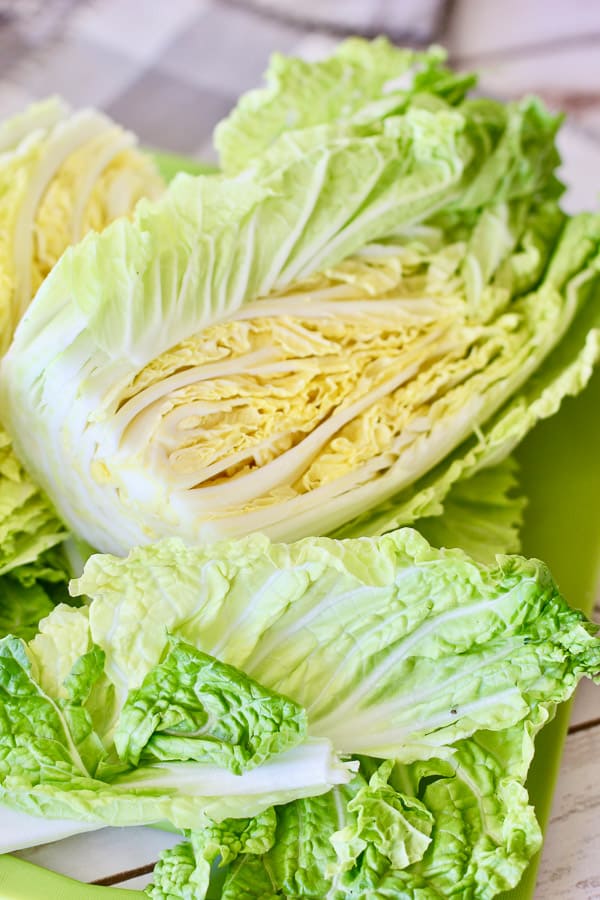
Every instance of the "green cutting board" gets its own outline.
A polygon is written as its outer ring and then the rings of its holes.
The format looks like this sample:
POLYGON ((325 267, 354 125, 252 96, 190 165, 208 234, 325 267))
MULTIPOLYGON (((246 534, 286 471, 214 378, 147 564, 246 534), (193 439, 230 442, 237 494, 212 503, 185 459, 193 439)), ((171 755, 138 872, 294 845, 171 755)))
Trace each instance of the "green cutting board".
MULTIPOLYGON (((600 582, 600 370, 583 394, 566 400, 557 415, 537 426, 518 449, 517 454, 521 467, 521 485, 529 500, 523 532, 523 551, 525 555, 537 557, 548 563, 563 593, 571 603, 588 613, 592 610, 600 582)), ((0 900, 141 900, 146 896, 141 892, 83 884, 10 856, 0 857, 0 900)), ((536 744, 536 754, 528 780, 529 791, 542 827, 546 828, 570 715, 570 704, 561 707, 552 723, 541 732, 536 744)), ((165 177, 169 179, 180 170, 195 174, 212 170, 188 159, 156 152, 155 156, 165 177)), ((502 895, 502 900, 533 900, 539 855, 531 863, 518 888, 502 895)))
MULTIPOLYGON (((562 592, 571 604, 590 614, 600 594, 600 369, 580 397, 567 399, 556 416, 538 425, 523 442, 516 454, 521 465, 521 485, 529 501, 522 538, 524 555, 539 557, 547 562, 562 592)), ((542 828, 546 829, 572 707, 570 703, 560 707, 554 721, 542 731, 536 742, 536 753, 528 779, 528 788, 542 828)), ((540 854, 531 863, 519 886, 503 896, 503 900, 528 900, 533 897, 540 854)))

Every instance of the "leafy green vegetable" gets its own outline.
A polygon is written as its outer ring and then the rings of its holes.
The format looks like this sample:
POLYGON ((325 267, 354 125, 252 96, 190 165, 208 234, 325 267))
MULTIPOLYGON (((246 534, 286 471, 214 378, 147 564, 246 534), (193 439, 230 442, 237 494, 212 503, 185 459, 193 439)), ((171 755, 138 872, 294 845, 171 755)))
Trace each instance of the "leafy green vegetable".
MULTIPOLYGON (((62 586, 66 585, 75 572, 69 548, 72 540, 68 539, 44 551, 32 562, 10 569, 8 575, 17 582, 24 587, 29 587, 42 582, 46 589, 60 591, 62 597, 62 586)), ((83 562, 79 569, 78 575, 83 569, 83 562)), ((87 551, 85 558, 92 554, 87 551)))
POLYGON ((430 843, 433 820, 431 812, 416 798, 405 797, 388 784, 394 765, 393 760, 387 760, 371 777, 367 785, 363 786, 348 803, 348 812, 354 814, 352 824, 337 832, 331 838, 337 857, 336 874, 350 871, 357 863, 359 858, 369 846, 389 860, 394 868, 402 869, 421 859, 430 843))
POLYGON ((0 637, 10 633, 26 639, 33 637, 40 619, 49 613, 57 602, 69 600, 66 584, 72 573, 60 544, 68 537, 65 527, 59 520, 50 503, 30 478, 15 455, 6 433, 0 427, 0 637))
MULTIPOLYGON (((529 716, 545 721, 553 704, 569 697, 582 674, 594 675, 600 666, 600 645, 583 616, 566 605, 543 563, 518 557, 499 557, 494 567, 477 564, 460 551, 436 551, 415 531, 404 529, 377 539, 334 541, 324 538, 305 539, 292 545, 273 544, 261 535, 203 548, 190 548, 175 539, 132 551, 126 559, 92 556, 72 590, 94 599, 85 619, 90 637, 106 653, 106 671, 120 698, 141 684, 149 669, 161 661, 170 633, 246 673, 266 687, 291 698, 307 710, 310 734, 331 740, 339 752, 401 759, 407 762, 440 754, 446 746, 481 729, 502 730, 529 716)), ((53 615, 30 646, 42 668, 53 653, 53 615)), ((63 655, 69 643, 63 633, 63 655)))
POLYGON ((192 831, 189 842, 183 842, 161 855, 154 872, 154 882, 148 892, 155 900, 166 900, 170 898, 189 898, 204 897, 209 886, 212 865, 218 857, 223 866, 237 858, 241 853, 262 854, 270 850, 274 843, 277 820, 274 808, 270 808, 260 815, 251 819, 231 819, 209 825, 201 831, 192 831))
MULTIPOLYGON (((14 330, 34 294, 65 249, 91 230, 100 230, 115 218, 130 214, 140 196, 159 197, 163 185, 151 159, 135 150, 135 138, 98 112, 87 110, 73 113, 63 102, 55 98, 34 105, 0 125, 0 184, 2 196, 0 212, 0 353, 7 349, 14 330)), ((69 533, 36 483, 30 478, 15 455, 8 435, 0 428, 0 635, 10 632, 30 638, 39 619, 50 611, 56 598, 67 599, 64 583, 71 574, 67 559, 52 551, 69 533)), ((46 452, 34 428, 26 438, 46 452)))
POLYGON ((266 76, 268 87, 243 94, 235 109, 215 130, 215 144, 220 155, 221 167, 227 174, 240 171, 260 155, 284 132, 338 121, 342 118, 364 122, 403 112, 412 103, 435 108, 435 100, 439 97, 453 104, 459 103, 476 80, 473 74, 455 73, 443 66, 445 54, 440 47, 421 52, 393 47, 385 37, 374 41, 352 38, 340 44, 333 55, 326 60, 310 63, 298 58, 289 58, 277 53, 273 55, 266 76))
POLYGON ((259 765, 273 755, 292 748, 302 741, 306 733, 306 717, 303 709, 296 704, 267 690, 235 669, 181 641, 171 638, 167 655, 163 662, 150 671, 139 688, 130 693, 121 713, 115 736, 115 745, 121 759, 134 766, 138 765, 142 756, 146 760, 186 760, 209 761, 225 767, 236 774, 259 765))
POLYGON ((516 885, 541 836, 524 785, 536 734, 585 675, 600 680, 600 643, 590 622, 567 606, 543 563, 495 554, 517 549, 522 507, 509 454, 532 426, 585 386, 600 355, 600 216, 565 219, 558 205, 556 119, 534 99, 508 105, 464 96, 475 79, 446 70, 441 51, 399 51, 385 41, 351 40, 318 65, 275 57, 266 90, 250 93, 216 132, 225 176, 176 179, 166 195, 69 250, 45 278, 66 245, 115 218, 102 194, 131 169, 135 173, 119 214, 130 212, 133 198, 161 188, 135 154, 114 155, 124 134, 94 113, 72 116, 51 102, 4 126, 0 180, 6 181, 0 308, 6 341, 38 284, 42 284, 3 363, 0 400, 10 437, 0 434, 0 628, 18 635, 0 639, 0 796, 16 829, 26 813, 54 818, 57 834, 105 824, 140 824, 165 819, 186 832, 186 841, 162 857, 150 896, 200 900, 213 887, 218 862, 222 900, 324 900, 493 896, 516 885), (94 601, 79 609, 56 603, 70 567, 88 556, 89 542, 129 557, 93 556, 71 590, 94 601), (394 528, 418 520, 431 544, 468 550, 435 550, 416 532, 394 528), (62 162, 51 172, 59 125, 65 136, 62 162), (36 481, 32 482, 12 452, 11 438, 36 481))
MULTIPOLYGON (((0 576, 19 568, 18 580, 30 584, 37 579, 34 569, 23 567, 40 566, 38 560, 41 555, 64 540, 68 536, 65 527, 59 520, 48 500, 29 476, 14 452, 8 435, 0 427, 0 576)), ((41 564, 45 571, 43 577, 48 578, 48 569, 60 570, 54 559, 47 565, 41 564)))
MULTIPOLYGON (((135 138, 93 110, 74 113, 57 98, 33 105, 0 126, 2 201, 0 205, 0 351, 5 352, 14 330, 29 301, 64 249, 91 229, 99 230, 115 217, 129 213, 141 195, 158 196, 162 183, 151 161, 134 150, 135 138)), ((0 428, 0 636, 11 632, 26 639, 34 635, 39 619, 48 613, 58 599, 67 601, 66 583, 71 573, 66 557, 56 549, 69 535, 52 506, 14 454, 9 436, 0 428)))
POLYGON ((406 871, 403 881, 418 897, 418 890, 430 890, 433 896, 446 896, 452 892, 476 898, 488 898, 517 885, 528 861, 541 845, 541 833, 523 783, 533 752, 532 736, 539 727, 526 722, 504 732, 481 732, 471 739, 459 743, 451 759, 417 763, 405 770, 399 767, 395 776, 406 791, 418 791, 423 803, 433 812, 435 820, 432 843, 420 861, 406 871))
POLYGON ((91 723, 81 703, 97 674, 99 659, 98 653, 88 654, 78 662, 78 670, 66 686, 67 699, 54 700, 42 692, 32 676, 31 664, 22 641, 10 636, 0 640, 0 694, 3 714, 0 719, 0 781, 4 784, 8 781, 12 791, 47 782, 66 783, 74 786, 89 778, 102 756, 102 749, 95 737, 91 723))
POLYGON ((405 529, 377 538, 341 541, 314 537, 291 545, 275 544, 260 535, 197 549, 174 539, 133 550, 126 559, 93 555, 71 590, 88 594, 93 603, 81 609, 57 606, 28 645, 6 637, 0 657, 0 798, 10 807, 33 814, 120 825, 166 820, 189 832, 190 844, 167 855, 158 869, 154 897, 203 897, 218 857, 222 857, 223 897, 332 898, 445 895, 454 882, 469 896, 486 898, 514 884, 539 843, 539 831, 523 786, 537 731, 552 717, 557 703, 570 697, 582 675, 600 679, 600 643, 585 616, 568 608, 542 562, 500 556, 492 567, 475 562, 460 551, 433 550, 417 532, 405 529))
POLYGON ((435 547, 458 547, 475 559, 489 564, 493 563, 497 554, 514 553, 520 551, 520 533, 526 500, 517 490, 517 468, 514 458, 508 457, 505 461, 493 467, 483 469, 470 477, 456 482, 443 500, 443 512, 439 515, 418 519, 418 531, 435 547))
POLYGON ((483 466, 492 465, 509 454, 536 423, 556 413, 565 397, 576 395, 587 385, 600 358, 600 276, 598 267, 600 244, 600 215, 581 214, 568 222, 547 274, 539 290, 528 298, 541 314, 550 307, 549 298, 557 299, 561 294, 569 317, 568 326, 563 322, 561 339, 540 367, 503 407, 471 437, 426 475, 392 498, 358 516, 351 522, 335 531, 335 537, 354 537, 367 534, 380 534, 425 516, 440 514, 450 486, 478 471, 483 466))
POLYGON ((31 639, 36 633, 39 621, 51 612, 54 606, 48 594, 40 584, 35 582, 29 586, 25 586, 9 576, 5 576, 0 579, 0 636, 11 634, 26 640, 31 639))
MULTIPOLYGON (((374 529, 389 498, 412 522, 416 505, 427 515, 438 513, 452 482, 489 461, 464 462, 470 440, 509 405, 567 330, 579 306, 566 301, 567 284, 531 292, 544 270, 562 226, 553 171, 558 159, 553 140, 558 122, 534 100, 508 106, 478 99, 453 106, 436 94, 434 103, 410 104, 398 114, 320 124, 285 132, 235 178, 176 178, 161 202, 139 205, 133 223, 122 221, 67 252, 40 291, 3 364, 3 407, 18 449, 71 528, 97 548, 119 552, 173 533, 195 542, 260 530, 279 540, 350 527, 370 509, 374 529), (465 464, 436 482, 434 503, 413 490, 454 452, 465 464), (43 453, 26 438, 33 423, 47 438, 43 453), (412 492, 408 510, 402 492, 412 492)), ((524 413, 522 432, 533 423, 524 413)))
MULTIPOLYGON (((136 691, 126 702, 114 745, 108 733, 100 734, 106 713, 102 707, 111 697, 104 672, 104 651, 95 644, 75 661, 57 694, 42 686, 35 654, 32 661, 23 642, 11 636, 0 640, 0 799, 12 808, 37 815, 104 824, 145 824, 167 819, 177 827, 198 827, 201 822, 235 816, 254 816, 273 805, 304 796, 313 796, 349 779, 354 766, 340 762, 328 740, 304 740, 302 709, 230 668, 217 662, 179 643, 173 646, 163 665, 150 672, 141 691, 136 691), (139 708, 155 694, 154 713, 162 704, 162 720, 151 719, 150 728, 158 733, 159 758, 171 760, 157 762, 149 727, 142 738, 150 748, 138 767, 140 736, 139 708), (219 699, 237 707, 229 716, 210 723, 204 735, 177 742, 177 735, 182 733, 182 714, 199 726, 204 712, 214 713, 219 699), (198 696, 189 690, 182 696, 181 684, 185 675, 203 687, 198 696), (160 731, 164 724, 174 726, 175 741, 160 731), (254 697, 254 708, 243 705, 250 691, 254 697), (130 741, 126 739, 127 728, 135 729, 130 741), (117 748, 129 761, 118 761, 117 748)), ((68 612, 85 618, 86 610, 68 612)), ((16 837, 9 835, 11 849, 16 837)))
MULTIPOLYGON (((0 352, 4 352, 29 301, 65 248, 74 243, 89 230, 99 230, 115 218, 130 213, 140 196, 158 197, 163 185, 151 160, 135 150, 135 139, 100 113, 89 110, 73 113, 63 102, 55 98, 31 106, 0 125, 0 184, 2 188, 0 215, 0 352)), ((67 559, 55 549, 68 537, 68 531, 36 483, 30 478, 13 451, 9 436, 0 428, 0 636, 10 632, 29 639, 35 632, 37 622, 52 609, 55 601, 69 599, 64 585, 71 573, 67 559)))
MULTIPOLYGON (((233 841, 225 822, 221 842, 219 825, 191 833, 190 840, 166 852, 154 872, 154 884, 146 891, 153 900, 202 900, 209 885, 209 862, 222 850, 225 873, 222 900, 277 900, 310 900, 359 898, 440 898, 454 895, 486 900, 517 884, 530 857, 540 848, 541 835, 523 783, 533 750, 530 726, 522 724, 499 733, 482 732, 457 744, 450 759, 433 759, 404 766, 388 762, 378 767, 374 760, 364 759, 360 775, 349 785, 334 788, 322 797, 300 800, 275 810, 276 825, 262 830, 263 842, 233 841)), ((250 834, 263 823, 242 823, 243 834, 250 834)))
POLYGON ((196 858, 191 842, 185 841, 168 850, 163 852, 154 869, 154 883, 145 891, 156 900, 172 900, 172 898, 181 898, 181 900, 191 900, 196 897, 204 897, 209 886, 210 874, 210 864, 205 861, 200 854, 196 858))

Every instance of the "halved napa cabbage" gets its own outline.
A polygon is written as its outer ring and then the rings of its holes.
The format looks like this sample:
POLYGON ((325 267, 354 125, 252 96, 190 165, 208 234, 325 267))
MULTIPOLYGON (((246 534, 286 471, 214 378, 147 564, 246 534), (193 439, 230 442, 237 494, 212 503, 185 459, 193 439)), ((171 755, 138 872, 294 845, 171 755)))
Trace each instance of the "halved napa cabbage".
MULTIPOLYGON (((58 98, 33 105, 0 126, 0 353, 7 349, 14 330, 37 289, 67 247, 81 239, 90 230, 100 231, 119 216, 129 216, 141 196, 158 197, 164 187, 151 159, 137 151, 136 138, 93 109, 73 112, 58 98)), ((35 630, 38 620, 48 613, 57 597, 65 600, 67 579, 80 567, 61 546, 69 534, 51 504, 17 459, 6 431, 0 430, 0 635, 11 633, 28 638, 35 630)), ((29 440, 43 443, 43 438, 32 429, 29 440)))
POLYGON ((140 204, 132 222, 121 221, 65 254, 39 292, 3 364, 3 413, 21 454, 72 529, 99 549, 119 552, 174 532, 193 542, 261 530, 279 541, 322 533, 375 533, 441 510, 444 497, 457 479, 503 459, 536 420, 554 411, 563 396, 584 386, 598 354, 598 217, 581 217, 563 228, 553 171, 558 158, 552 141, 558 123, 534 100, 507 106, 479 99, 451 107, 436 97, 435 109, 414 108, 369 124, 345 122, 286 132, 245 171, 232 178, 178 178, 158 204, 140 204))
POLYGON ((130 214, 141 196, 158 197, 164 187, 152 160, 136 150, 136 138, 99 112, 90 109, 73 112, 59 99, 53 98, 29 107, 22 113, 3 123, 0 132, 0 351, 6 350, 16 326, 41 283, 67 247, 77 242, 91 229, 99 231, 116 218, 130 214))

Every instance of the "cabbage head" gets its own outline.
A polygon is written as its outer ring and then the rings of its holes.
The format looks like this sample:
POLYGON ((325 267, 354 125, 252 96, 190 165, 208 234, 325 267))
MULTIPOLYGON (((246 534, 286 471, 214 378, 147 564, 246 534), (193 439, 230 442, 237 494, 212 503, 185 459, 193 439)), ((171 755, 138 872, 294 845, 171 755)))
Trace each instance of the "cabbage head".
POLYGON ((122 219, 67 251, 39 289, 2 368, 2 414, 19 453, 71 529, 101 551, 120 552, 174 533, 193 543, 262 531, 277 541, 317 534, 372 535, 442 511, 444 498, 457 481, 505 458, 533 424, 586 384, 599 352, 598 250, 600 218, 586 215, 566 223, 558 205, 554 136, 559 122, 534 99, 506 105, 483 99, 465 100, 426 90, 408 102, 366 103, 349 117, 284 130, 235 173, 208 177, 178 176, 160 201, 139 203, 131 221, 122 219))
POLYGON ((158 198, 164 186, 152 160, 136 148, 136 138, 98 111, 88 109, 73 111, 57 97, 33 105, 0 125, 0 351, 5 351, 15 328, 41 283, 67 247, 76 243, 90 230, 99 231, 118 217, 130 215, 140 197, 158 198))

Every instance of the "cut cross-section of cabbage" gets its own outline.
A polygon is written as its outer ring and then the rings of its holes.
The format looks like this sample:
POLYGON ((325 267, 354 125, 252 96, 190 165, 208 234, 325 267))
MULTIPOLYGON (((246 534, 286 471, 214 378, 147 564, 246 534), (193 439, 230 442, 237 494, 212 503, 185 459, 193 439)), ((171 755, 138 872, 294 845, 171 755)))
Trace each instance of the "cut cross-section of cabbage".
POLYGON ((91 229, 99 231, 119 216, 130 214, 141 196, 158 197, 164 187, 152 160, 136 150, 136 137, 96 110, 71 111, 61 100, 54 98, 32 106, 0 126, 0 182, 2 186, 0 212, 0 350, 5 350, 19 321, 38 287, 67 247, 77 242, 91 229))
POLYGON ((251 167, 234 178, 178 178, 158 204, 140 203, 132 222, 121 221, 65 254, 38 293, 3 365, 3 409, 19 451, 72 529, 97 548, 119 552, 175 532, 192 542, 262 531, 280 541, 352 527, 358 516, 365 534, 395 526, 402 507, 407 521, 440 511, 441 500, 457 478, 504 457, 536 419, 553 411, 563 396, 584 384, 597 354, 599 220, 579 218, 559 237, 564 222, 555 201, 553 134, 557 124, 534 100, 507 106, 480 100, 449 108, 438 97, 435 111, 419 108, 367 125, 344 122, 285 133, 251 167), (568 350, 558 365, 542 366, 563 339, 568 350))
MULTIPOLYGON (((164 188, 153 161, 137 150, 135 137, 92 109, 73 112, 57 98, 33 105, 0 125, 0 353, 6 351, 17 323, 26 311, 30 300, 66 248, 80 240, 90 230, 100 231, 119 216, 129 216, 142 196, 158 197, 164 188)), ((34 633, 39 619, 48 613, 59 596, 66 597, 66 580, 80 568, 59 546, 69 535, 49 501, 15 455, 8 435, 0 428, 0 636, 11 633, 26 637, 34 633)), ((32 426, 29 439, 41 449, 45 438, 32 426)))

